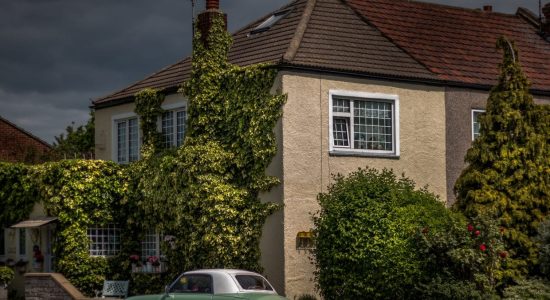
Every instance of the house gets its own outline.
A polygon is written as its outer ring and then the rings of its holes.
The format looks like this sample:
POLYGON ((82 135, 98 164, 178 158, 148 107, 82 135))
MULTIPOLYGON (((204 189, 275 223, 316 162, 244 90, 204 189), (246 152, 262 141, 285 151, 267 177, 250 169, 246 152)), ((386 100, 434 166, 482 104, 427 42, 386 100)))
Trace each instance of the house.
POLYGON ((46 142, 4 118, 0 115, 0 161, 9 162, 19 162, 32 163, 44 161, 44 159, 52 147, 46 142))
MULTIPOLYGON (((523 68, 532 83, 532 92, 538 103, 550 104, 550 42, 540 28, 550 32, 550 4, 545 5, 546 23, 540 24, 536 16, 521 7, 512 15, 492 12, 490 7, 477 10, 403 0, 296 0, 234 33, 234 44, 230 52, 230 61, 241 66, 270 61, 278 67, 279 73, 273 89, 289 95, 276 129, 278 152, 268 170, 271 175, 279 176, 282 183, 262 197, 266 200, 285 204, 284 209, 269 218, 265 226, 261 244, 263 265, 267 276, 277 289, 289 297, 314 291, 313 272, 309 250, 301 248, 297 241, 312 228, 311 215, 319 209, 316 196, 331 184, 331 174, 339 173, 346 174, 360 167, 391 168, 398 174, 404 173, 420 186, 426 185, 449 204, 454 201, 453 184, 464 166, 463 157, 479 129, 476 117, 483 111, 491 86, 496 83, 502 53, 495 49, 496 39, 503 35, 514 41, 519 50, 523 68)), ((178 86, 190 76, 190 58, 186 58, 130 86, 94 101, 96 124, 96 158, 126 163, 139 159, 140 142, 139 121, 134 112, 134 94, 145 88, 160 89, 167 95, 162 107, 166 110, 159 123, 165 145, 181 146, 185 131, 187 100, 177 92, 178 86)), ((208 0, 205 14, 218 12, 218 0, 208 0)))

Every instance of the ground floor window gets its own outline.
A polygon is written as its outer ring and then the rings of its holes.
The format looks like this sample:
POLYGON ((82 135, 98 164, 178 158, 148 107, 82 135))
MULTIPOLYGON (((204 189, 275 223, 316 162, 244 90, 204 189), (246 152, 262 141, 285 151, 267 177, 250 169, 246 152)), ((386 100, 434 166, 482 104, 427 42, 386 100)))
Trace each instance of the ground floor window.
POLYGON ((109 224, 101 227, 93 227, 88 229, 88 236, 90 243, 90 248, 89 253, 93 256, 110 256, 118 254, 120 250, 120 229, 113 224, 109 224))

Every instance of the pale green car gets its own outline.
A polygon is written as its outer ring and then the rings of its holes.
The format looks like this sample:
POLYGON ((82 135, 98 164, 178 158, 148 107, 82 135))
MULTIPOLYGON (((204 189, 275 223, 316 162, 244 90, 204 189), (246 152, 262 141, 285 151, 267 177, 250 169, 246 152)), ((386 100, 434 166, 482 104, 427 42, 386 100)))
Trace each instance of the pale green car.
POLYGON ((223 300, 238 299, 261 300, 289 300, 286 298, 278 295, 276 291, 266 279, 259 274, 252 272, 240 270, 224 269, 206 269, 186 272, 181 275, 171 284, 166 287, 164 294, 136 296, 127 298, 133 300, 223 300))

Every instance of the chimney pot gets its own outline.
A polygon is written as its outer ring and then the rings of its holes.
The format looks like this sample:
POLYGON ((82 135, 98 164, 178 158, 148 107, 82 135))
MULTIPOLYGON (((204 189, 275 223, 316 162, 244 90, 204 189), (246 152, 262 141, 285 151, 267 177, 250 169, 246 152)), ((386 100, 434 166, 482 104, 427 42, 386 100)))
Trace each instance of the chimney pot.
POLYGON ((484 5, 483 7, 483 11, 486 12, 492 12, 492 6, 490 5, 484 5))
POLYGON ((206 3, 206 8, 207 10, 212 9, 219 9, 219 0, 207 0, 206 3))

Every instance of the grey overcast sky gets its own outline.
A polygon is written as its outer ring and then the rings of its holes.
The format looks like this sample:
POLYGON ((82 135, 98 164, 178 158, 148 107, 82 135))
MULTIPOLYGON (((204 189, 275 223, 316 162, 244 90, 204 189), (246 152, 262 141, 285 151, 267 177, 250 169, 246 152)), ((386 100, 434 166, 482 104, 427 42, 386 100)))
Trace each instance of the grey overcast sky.
MULTIPOLYGON (((191 50, 191 0, 0 0, 0 115, 50 143, 73 121, 77 125, 84 124, 88 118, 91 100, 122 88, 190 54, 191 50)), ((229 30, 232 32, 282 6, 292 0, 221 0, 221 9, 228 14, 229 30)), ((538 10, 538 0, 423 0, 430 2, 480 9, 483 5, 492 5, 494 11, 513 14, 519 5, 529 9, 536 14, 538 10)), ((196 12, 204 8, 204 0, 197 0, 196 12)), ((550 0, 542 0, 543 5, 550 0)))

